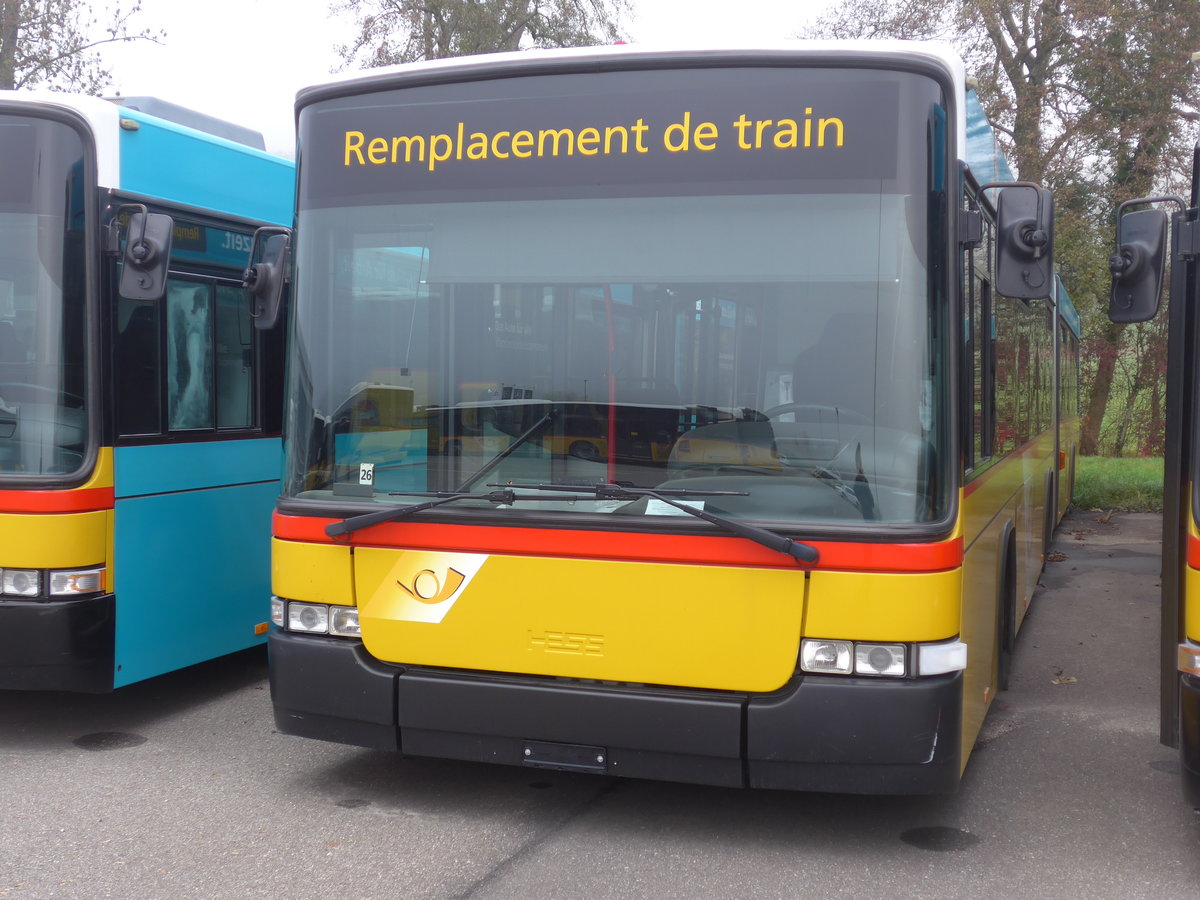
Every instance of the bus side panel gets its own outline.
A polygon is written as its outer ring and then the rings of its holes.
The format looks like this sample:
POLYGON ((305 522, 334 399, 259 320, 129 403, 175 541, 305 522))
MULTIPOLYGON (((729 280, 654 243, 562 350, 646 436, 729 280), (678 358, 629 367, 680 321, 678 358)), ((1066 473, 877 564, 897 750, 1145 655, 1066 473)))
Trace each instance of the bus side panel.
POLYGON ((115 686, 120 686, 264 642, 268 617, 270 512, 278 494, 279 448, 278 440, 240 440, 194 444, 119 448, 117 452, 117 496, 114 533, 114 585, 117 602, 115 686))
MULTIPOLYGON (((961 638, 968 646, 968 666, 964 673, 963 698, 962 742, 965 760, 978 735, 995 690, 997 628, 998 624, 996 599, 999 589, 1001 539, 1010 517, 1006 514, 991 519, 984 530, 969 543, 964 557, 961 638)), ((970 521, 976 504, 969 499, 964 505, 964 517, 970 521)))

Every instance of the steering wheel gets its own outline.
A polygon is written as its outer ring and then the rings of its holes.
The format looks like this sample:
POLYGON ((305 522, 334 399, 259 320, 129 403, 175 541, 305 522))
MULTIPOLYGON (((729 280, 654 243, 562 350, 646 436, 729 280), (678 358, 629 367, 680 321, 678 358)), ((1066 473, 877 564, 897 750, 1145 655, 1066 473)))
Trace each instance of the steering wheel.
POLYGON ((11 390, 15 394, 19 396, 23 393, 28 393, 50 395, 56 400, 60 396, 66 400, 76 402, 80 407, 85 404, 84 398, 72 393, 40 385, 20 382, 0 383, 0 397, 4 397, 7 391, 11 390))

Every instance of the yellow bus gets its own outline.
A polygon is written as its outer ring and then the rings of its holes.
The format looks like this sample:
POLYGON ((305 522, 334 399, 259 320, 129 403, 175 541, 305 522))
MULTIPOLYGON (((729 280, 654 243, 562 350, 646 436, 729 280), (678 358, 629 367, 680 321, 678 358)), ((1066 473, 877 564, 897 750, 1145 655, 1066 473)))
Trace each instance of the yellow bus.
POLYGON ((1200 143, 1194 150, 1190 202, 1174 197, 1149 197, 1126 201, 1118 210, 1117 248, 1110 262, 1113 278, 1109 318, 1118 323, 1146 322, 1157 314, 1169 252, 1170 266, 1163 516, 1163 548, 1159 668, 1160 674, 1160 737, 1162 744, 1179 749, 1184 799, 1200 812, 1200 490, 1200 457, 1196 432, 1200 402, 1197 381, 1197 317, 1200 312, 1200 275, 1197 268, 1200 235, 1200 143), (1168 214, 1161 204, 1174 205, 1168 236, 1168 214))
POLYGON ((274 519, 271 688, 279 731, 416 755, 727 786, 880 793, 953 791, 998 689, 1065 498, 1078 417, 1066 372, 1077 355, 1078 324, 1052 276, 1052 197, 1041 187, 973 175, 967 160, 969 105, 962 62, 935 45, 872 42, 702 52, 610 47, 465 58, 386 69, 303 90, 297 100, 300 142, 284 486, 274 519), (415 391, 413 410, 470 409, 470 415, 425 419, 483 429, 523 399, 538 410, 456 453, 430 452, 398 471, 354 455, 351 418, 332 414, 382 370, 415 391), (584 401, 594 434, 588 452, 569 452, 584 401), (651 451, 622 452, 646 431, 651 451))

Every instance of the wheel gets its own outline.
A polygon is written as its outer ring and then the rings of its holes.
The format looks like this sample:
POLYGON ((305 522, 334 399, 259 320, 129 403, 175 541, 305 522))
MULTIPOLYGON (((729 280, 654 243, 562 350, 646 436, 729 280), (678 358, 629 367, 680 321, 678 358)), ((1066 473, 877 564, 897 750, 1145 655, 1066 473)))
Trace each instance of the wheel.
POLYGON ((586 441, 573 441, 568 448, 568 455, 578 458, 590 461, 598 461, 600 457, 599 451, 593 443, 586 441))

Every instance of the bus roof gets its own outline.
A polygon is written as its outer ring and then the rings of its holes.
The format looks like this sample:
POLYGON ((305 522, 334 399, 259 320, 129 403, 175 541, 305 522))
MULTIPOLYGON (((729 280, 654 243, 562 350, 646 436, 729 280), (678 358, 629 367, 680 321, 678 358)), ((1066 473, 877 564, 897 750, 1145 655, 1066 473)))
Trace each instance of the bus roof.
POLYGON ((241 143, 165 119, 135 107, 125 107, 97 97, 40 90, 0 91, 0 106, 20 104, 74 114, 85 122, 96 144, 97 180, 102 187, 252 220, 291 224, 294 198, 294 163, 241 143))
MULTIPOLYGON (((782 65, 808 59, 841 63, 860 60, 876 66, 882 61, 922 63, 940 68, 955 89, 954 105, 961 104, 966 79, 964 65, 958 53, 948 43, 933 41, 870 40, 839 41, 817 40, 790 40, 741 45, 715 46, 708 44, 626 44, 532 50, 428 60, 342 73, 320 83, 301 88, 296 95, 296 109, 326 97, 388 89, 398 80, 429 78, 473 78, 488 74, 498 77, 533 74, 562 67, 602 65, 620 69, 623 64, 656 65, 675 59, 697 65, 778 60, 782 65)), ((957 147, 964 147, 966 139, 963 116, 958 117, 957 147)))

